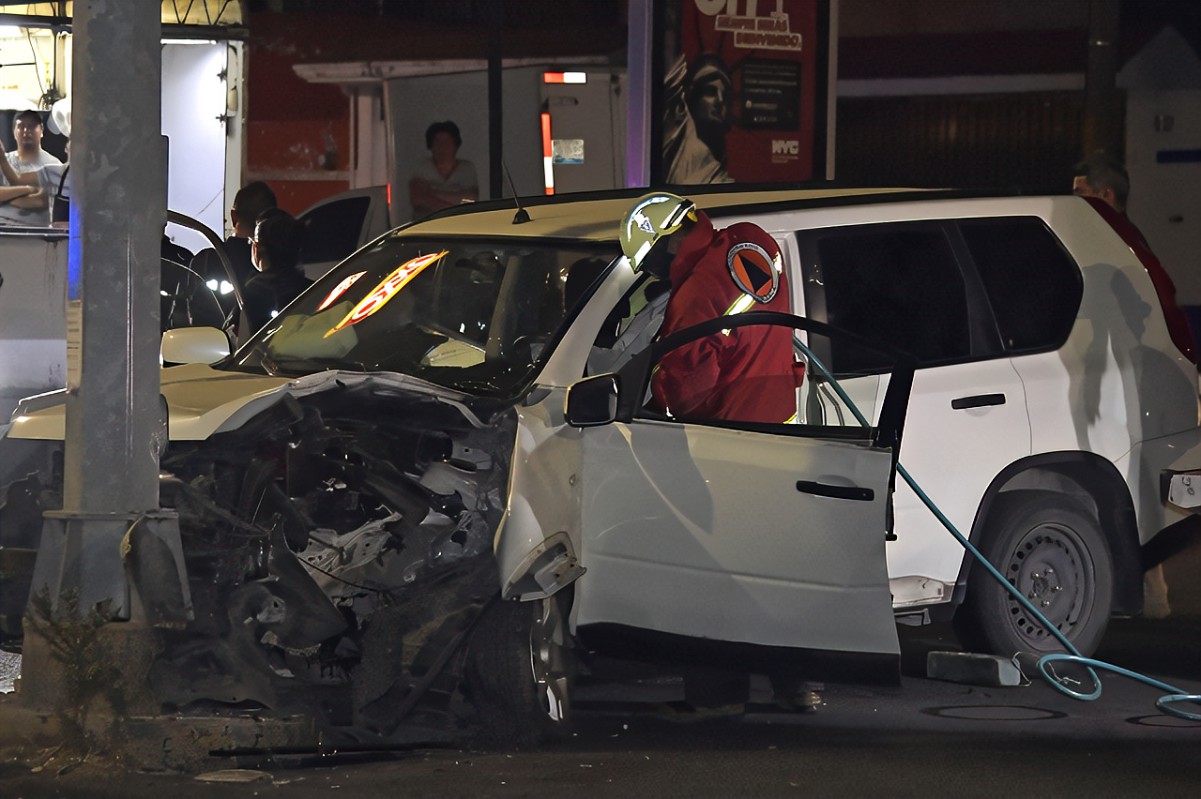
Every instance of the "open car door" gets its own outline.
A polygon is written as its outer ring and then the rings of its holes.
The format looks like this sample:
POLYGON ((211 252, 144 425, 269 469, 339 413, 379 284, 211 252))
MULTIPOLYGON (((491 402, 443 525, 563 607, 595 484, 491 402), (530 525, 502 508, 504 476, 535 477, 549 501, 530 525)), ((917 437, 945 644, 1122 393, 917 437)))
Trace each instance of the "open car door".
MULTIPOLYGON (((581 563, 588 571, 576 583, 577 627, 612 625, 693 638, 827 654, 884 655, 894 662, 899 650, 884 557, 897 452, 913 366, 904 355, 889 353, 895 368, 873 378, 887 382, 883 403, 873 403, 867 418, 859 421, 852 410, 807 421, 802 402, 790 423, 676 420, 643 408, 652 371, 665 353, 708 335, 726 335, 733 328, 763 323, 790 327, 807 369, 797 397, 838 391, 806 346, 816 338, 843 336, 831 327, 785 313, 753 312, 713 320, 667 337, 616 373, 585 378, 568 393, 568 422, 583 428, 581 563)), ((847 333, 855 346, 871 346, 847 333)))

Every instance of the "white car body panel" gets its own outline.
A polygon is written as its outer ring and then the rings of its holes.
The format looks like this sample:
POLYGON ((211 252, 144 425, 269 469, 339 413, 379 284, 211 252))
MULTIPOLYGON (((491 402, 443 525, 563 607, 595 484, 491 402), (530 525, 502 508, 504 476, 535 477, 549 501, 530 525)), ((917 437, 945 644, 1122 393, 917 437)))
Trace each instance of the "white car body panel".
POLYGON ((1127 475, 1131 485, 1139 488, 1133 492, 1138 520, 1139 543, 1145 544, 1161 530, 1186 518, 1190 510, 1201 506, 1185 502, 1175 505, 1161 502, 1161 478, 1165 472, 1184 472, 1197 469, 1201 459, 1201 436, 1194 429, 1136 444, 1128 456, 1118 459, 1115 465, 1123 475, 1127 475))
POLYGON ((494 547, 498 561, 502 592, 508 597, 521 574, 527 557, 547 539, 558 533, 568 533, 578 557, 580 431, 565 424, 563 414, 565 390, 548 388, 542 401, 518 410, 518 423, 505 513, 496 534, 494 547))
POLYGON ((664 422, 638 421, 584 430, 582 558, 589 572, 577 585, 578 624, 611 623, 689 636, 767 645, 856 652, 897 653, 898 647, 884 565, 885 530, 881 527, 892 465, 890 453, 867 445, 664 422), (797 491, 799 479, 873 489, 871 502, 815 496, 797 491))
MULTIPOLYGON (((997 474, 1008 465, 1030 454, 1031 448, 1024 389, 1008 358, 967 364, 921 369, 915 373, 899 460, 909 473, 960 531, 970 531, 982 497, 997 474), (954 400, 999 393, 1006 398, 1002 404, 962 409, 951 407, 954 400), (946 473, 956 474, 955 491, 944 490, 946 473)), ((912 581, 906 582, 907 590, 896 590, 898 605, 946 598, 946 587, 956 583, 964 557, 964 551, 903 480, 898 480, 894 500, 896 539, 888 545, 888 570, 891 578, 927 577, 922 594, 914 596, 912 581)))

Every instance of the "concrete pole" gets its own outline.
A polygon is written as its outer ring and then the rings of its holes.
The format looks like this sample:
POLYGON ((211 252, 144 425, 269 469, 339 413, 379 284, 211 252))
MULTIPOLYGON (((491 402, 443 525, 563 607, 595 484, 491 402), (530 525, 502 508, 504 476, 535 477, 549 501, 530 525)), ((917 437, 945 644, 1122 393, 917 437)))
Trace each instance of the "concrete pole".
POLYGON ((164 147, 161 131, 161 25, 159 4, 96 0, 76 4, 74 11, 72 185, 68 298, 69 320, 81 323, 69 332, 67 422, 64 499, 66 509, 89 513, 146 511, 158 506, 158 452, 154 437, 160 425, 158 344, 160 335, 160 242, 166 220, 164 147))
POLYGON ((72 191, 68 263, 68 359, 63 511, 47 513, 33 579, 34 594, 46 591, 55 606, 67 595, 76 595, 82 612, 107 605, 110 619, 130 620, 135 607, 155 606, 154 621, 184 617, 189 609, 176 516, 158 511, 158 460, 165 427, 159 391, 160 285, 160 244, 166 218, 165 141, 161 134, 161 28, 159 4, 124 0, 90 0, 74 4, 73 70, 72 191), (125 571, 153 561, 161 564, 154 576, 167 588, 152 596, 131 591, 125 571))

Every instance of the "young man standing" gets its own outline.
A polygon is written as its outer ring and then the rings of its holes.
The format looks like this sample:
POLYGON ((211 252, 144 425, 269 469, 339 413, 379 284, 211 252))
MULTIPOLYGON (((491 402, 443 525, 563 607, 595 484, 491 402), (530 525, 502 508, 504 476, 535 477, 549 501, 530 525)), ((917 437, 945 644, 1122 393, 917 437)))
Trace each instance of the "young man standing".
POLYGON ((44 132, 43 121, 40 113, 34 110, 26 110, 15 115, 13 122, 13 135, 17 148, 6 154, 7 167, 0 176, 0 223, 43 227, 50 224, 49 203, 50 194, 45 191, 40 180, 43 166, 62 166, 61 160, 42 149, 41 144, 44 132))
POLYGON ((13 122, 13 134, 17 149, 7 154, 8 161, 17 173, 33 172, 46 165, 58 165, 62 163, 60 159, 42 149, 42 141, 44 133, 43 119, 40 113, 34 110, 25 110, 15 115, 13 122))

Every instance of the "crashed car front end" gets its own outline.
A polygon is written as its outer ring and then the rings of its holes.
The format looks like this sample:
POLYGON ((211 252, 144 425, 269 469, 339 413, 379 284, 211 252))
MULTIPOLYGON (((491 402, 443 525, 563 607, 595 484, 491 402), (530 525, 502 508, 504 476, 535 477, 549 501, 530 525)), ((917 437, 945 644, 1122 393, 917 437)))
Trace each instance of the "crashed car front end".
MULTIPOLYGON (((494 544, 510 503, 508 492, 519 425, 517 402, 536 374, 538 355, 563 318, 559 262, 580 253, 507 252, 484 241, 457 250, 432 243, 387 240, 333 272, 223 364, 178 366, 164 372, 162 391, 169 408, 170 443, 160 458, 160 507, 177 514, 191 606, 190 621, 157 630, 161 648, 150 670, 150 692, 163 711, 186 713, 241 712, 278 717, 314 717, 327 740, 393 743, 455 734, 464 717, 475 712, 461 690, 471 669, 465 646, 481 613, 501 598, 494 544)), ((0 528, 9 544, 18 529, 30 545, 39 537, 42 511, 62 506, 62 404, 29 403, 0 448, 28 450, 0 487, 0 528)))
MULTIPOLYGON (((164 711, 185 713, 227 711, 313 716, 326 729, 360 740, 454 731, 461 644, 482 608, 497 596, 498 578, 492 542, 502 514, 517 415, 504 405, 482 419, 458 401, 413 391, 394 375, 346 375, 330 372, 286 385, 249 421, 200 441, 174 441, 161 458, 160 505, 177 513, 193 614, 186 626, 159 630, 161 648, 150 673, 150 691, 164 711), (410 717, 415 710, 434 714, 424 724, 410 717)), ((29 552, 40 533, 42 511, 61 505, 61 469, 33 472, 7 486, 0 524, 23 532, 29 552)), ((61 442, 14 440, 36 454, 25 465, 61 463, 61 442)), ((162 571, 138 574, 140 592, 150 595, 162 571)))
POLYGON ((363 733, 390 735, 454 653, 481 608, 497 593, 492 538, 500 518, 514 423, 512 412, 502 411, 486 421, 440 400, 395 390, 385 378, 343 382, 331 374, 327 389, 298 398, 290 394, 241 428, 198 443, 172 447, 163 458, 162 503, 178 511, 196 619, 183 631, 164 633, 170 643, 156 664, 152 681, 155 694, 183 709, 199 703, 313 713, 313 690, 322 693, 321 709, 329 726, 351 726, 363 733))

